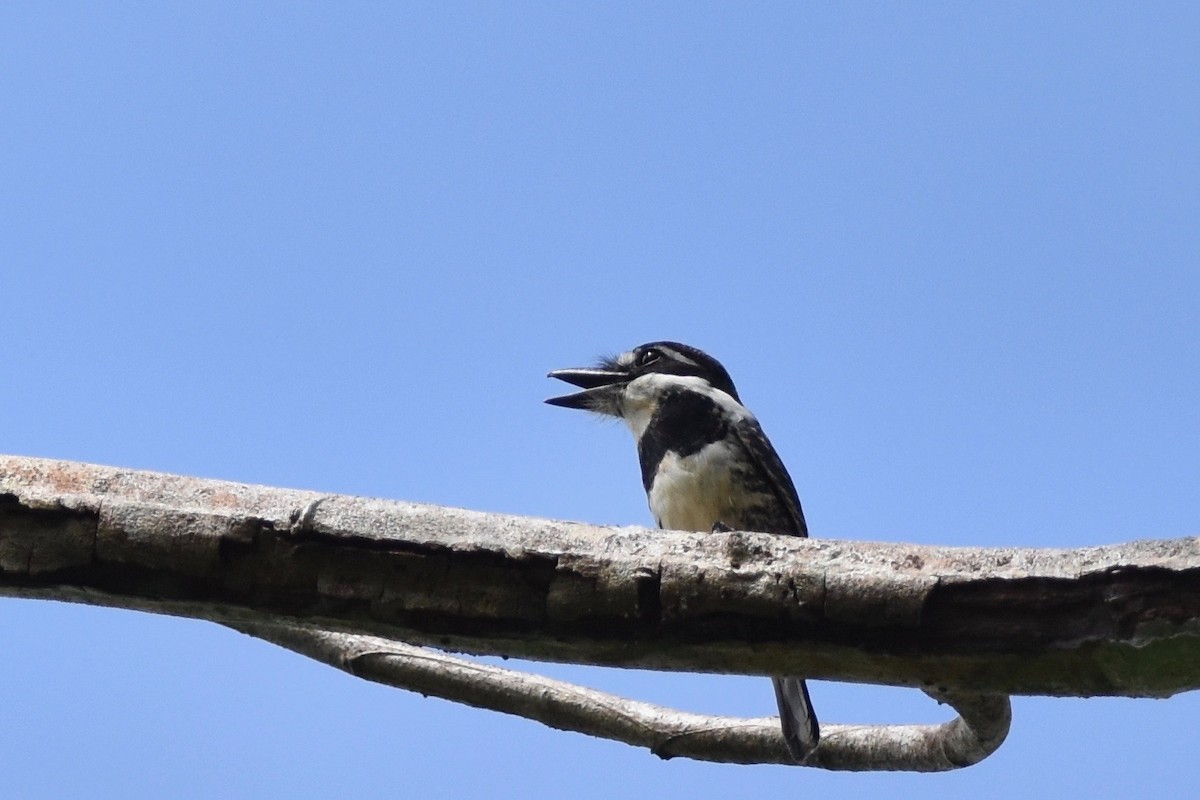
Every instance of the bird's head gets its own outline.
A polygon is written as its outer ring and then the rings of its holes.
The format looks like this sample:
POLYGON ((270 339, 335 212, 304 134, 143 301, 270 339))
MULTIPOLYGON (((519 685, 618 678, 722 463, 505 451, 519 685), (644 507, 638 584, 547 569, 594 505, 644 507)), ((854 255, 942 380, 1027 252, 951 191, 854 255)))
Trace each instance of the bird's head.
POLYGON ((700 379, 714 389, 724 392, 740 403, 735 387, 727 371, 717 360, 695 348, 675 342, 661 341, 644 344, 614 357, 604 358, 594 367, 552 370, 548 375, 579 387, 584 391, 545 400, 548 404, 618 417, 627 416, 626 400, 630 387, 646 376, 671 376, 700 379))

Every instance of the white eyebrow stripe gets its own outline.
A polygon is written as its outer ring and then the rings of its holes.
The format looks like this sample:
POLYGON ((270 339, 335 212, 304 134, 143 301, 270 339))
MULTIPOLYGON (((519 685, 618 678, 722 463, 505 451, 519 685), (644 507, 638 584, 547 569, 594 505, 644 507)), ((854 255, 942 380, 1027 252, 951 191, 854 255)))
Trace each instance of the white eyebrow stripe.
POLYGON ((660 346, 660 349, 666 353, 670 354, 674 359, 692 366, 700 366, 697 362, 671 347, 664 346, 660 346))

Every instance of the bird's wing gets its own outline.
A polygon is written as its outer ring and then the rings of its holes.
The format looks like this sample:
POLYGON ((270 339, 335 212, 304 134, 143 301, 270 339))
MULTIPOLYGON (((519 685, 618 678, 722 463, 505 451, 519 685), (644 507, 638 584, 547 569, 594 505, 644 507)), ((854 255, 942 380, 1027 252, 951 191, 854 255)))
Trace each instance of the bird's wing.
POLYGON ((776 533, 786 533, 807 538, 808 532, 798 494, 787 470, 757 421, 753 416, 747 416, 738 421, 733 427, 736 434, 761 474, 785 509, 794 529, 786 531, 768 531, 776 533))
MULTIPOLYGON (((760 425, 751 415, 734 424, 734 431, 759 472, 759 477, 768 484, 790 519, 792 531, 767 531, 807 537, 807 528, 799 498, 791 478, 774 448, 764 434, 760 425)), ((793 676, 777 677, 773 679, 783 735, 788 751, 797 763, 805 763, 818 744, 820 736, 819 725, 804 679, 793 676)))

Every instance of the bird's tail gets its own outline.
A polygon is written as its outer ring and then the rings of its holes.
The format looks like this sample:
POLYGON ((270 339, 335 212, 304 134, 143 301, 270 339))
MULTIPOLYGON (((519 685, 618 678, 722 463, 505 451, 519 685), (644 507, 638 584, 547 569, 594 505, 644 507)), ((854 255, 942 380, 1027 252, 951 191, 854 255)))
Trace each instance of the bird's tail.
POLYGON ((819 727, 817 718, 813 709, 805 681, 797 677, 772 677, 780 715, 783 735, 790 755, 798 763, 803 763, 816 748, 819 740, 819 727))

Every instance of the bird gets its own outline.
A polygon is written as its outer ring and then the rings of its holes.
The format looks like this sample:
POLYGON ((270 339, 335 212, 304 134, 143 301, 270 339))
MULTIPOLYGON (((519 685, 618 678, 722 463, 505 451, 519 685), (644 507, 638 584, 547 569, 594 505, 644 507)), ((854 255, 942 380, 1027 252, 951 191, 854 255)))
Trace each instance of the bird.
MULTIPOLYGON (((658 528, 696 532, 751 531, 806 537, 808 532, 800 501, 791 477, 754 415, 743 405, 729 373, 719 361, 699 349, 673 341, 655 341, 600 361, 595 367, 558 369, 547 374, 583 390, 544 401, 548 404, 623 419, 636 440, 643 486, 658 528)), ((819 724, 803 677, 774 676, 773 681, 784 740, 792 760, 803 764, 819 744, 819 724)))

